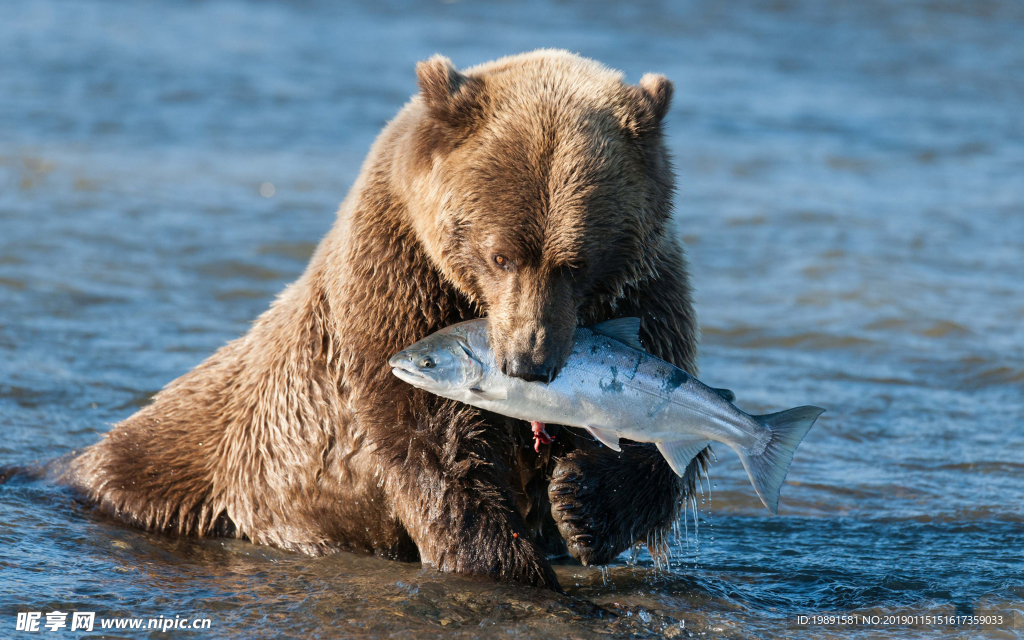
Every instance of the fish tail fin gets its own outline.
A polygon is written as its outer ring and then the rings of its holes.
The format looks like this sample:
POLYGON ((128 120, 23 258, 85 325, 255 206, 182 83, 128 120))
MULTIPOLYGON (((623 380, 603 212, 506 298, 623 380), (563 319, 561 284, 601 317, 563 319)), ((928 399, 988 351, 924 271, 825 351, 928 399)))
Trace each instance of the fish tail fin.
POLYGON ((751 417, 771 430, 771 438, 761 453, 739 452, 741 460, 759 497, 765 505, 773 514, 777 515, 781 486, 788 472, 795 450, 817 419, 826 410, 813 406, 803 406, 776 413, 751 417))

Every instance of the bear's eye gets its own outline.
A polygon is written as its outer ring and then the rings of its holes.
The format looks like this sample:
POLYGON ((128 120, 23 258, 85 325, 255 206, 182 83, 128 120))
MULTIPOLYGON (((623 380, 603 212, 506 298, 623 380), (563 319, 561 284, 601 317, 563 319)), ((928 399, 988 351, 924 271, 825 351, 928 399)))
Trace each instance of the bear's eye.
POLYGON ((575 279, 581 276, 585 270, 585 265, 581 263, 571 263, 564 266, 564 273, 566 274, 571 278, 575 279))
POLYGON ((495 264, 502 268, 508 270, 511 266, 511 262, 506 256, 499 254, 495 254, 493 257, 495 264))

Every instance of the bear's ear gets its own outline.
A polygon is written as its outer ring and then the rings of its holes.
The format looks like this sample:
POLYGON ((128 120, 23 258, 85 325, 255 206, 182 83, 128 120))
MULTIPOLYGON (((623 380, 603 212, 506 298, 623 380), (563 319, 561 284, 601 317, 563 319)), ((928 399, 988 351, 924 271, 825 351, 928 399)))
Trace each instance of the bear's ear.
POLYGON ((663 75, 647 73, 641 79, 638 86, 630 88, 632 92, 633 108, 629 110, 624 122, 625 127, 636 136, 642 137, 650 133, 658 131, 661 123, 669 108, 673 91, 673 83, 663 75))
POLYGON ((664 118, 668 111, 673 94, 674 86, 672 82, 663 75, 659 74, 647 73, 640 79, 639 86, 652 116, 659 122, 664 118))
POLYGON ((465 124, 480 111, 483 86, 483 80, 460 73, 448 58, 440 55, 434 55, 428 60, 419 62, 416 67, 418 82, 423 100, 434 117, 451 125, 465 124))

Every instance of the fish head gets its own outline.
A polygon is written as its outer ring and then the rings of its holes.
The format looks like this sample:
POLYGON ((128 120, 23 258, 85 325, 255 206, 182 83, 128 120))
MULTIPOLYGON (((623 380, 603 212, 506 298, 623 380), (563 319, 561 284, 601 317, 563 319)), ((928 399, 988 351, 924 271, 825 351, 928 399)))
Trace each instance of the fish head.
POLYGON ((465 338, 455 333, 441 332, 431 335, 415 343, 392 357, 389 361, 393 373, 402 380, 417 387, 443 396, 475 386, 483 379, 485 371, 484 365, 465 338))

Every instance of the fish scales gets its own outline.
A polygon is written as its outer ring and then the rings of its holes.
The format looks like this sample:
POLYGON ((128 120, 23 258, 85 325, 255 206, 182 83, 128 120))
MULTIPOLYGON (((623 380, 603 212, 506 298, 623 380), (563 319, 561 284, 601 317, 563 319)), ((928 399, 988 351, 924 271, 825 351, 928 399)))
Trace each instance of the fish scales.
POLYGON ((609 428, 613 425, 631 425, 618 429, 622 438, 646 442, 650 436, 665 440, 671 440, 679 425, 691 422, 695 415, 709 420, 708 427, 720 426, 719 435, 730 437, 760 452, 768 441, 763 430, 747 431, 730 427, 732 423, 743 420, 743 414, 728 403, 723 404, 716 392, 680 369, 647 353, 631 349, 621 349, 622 344, 584 328, 578 330, 576 343, 559 377, 550 385, 552 394, 550 401, 564 403, 570 397, 585 402, 584 425, 571 425, 609 428), (565 375, 569 389, 564 389, 558 384, 565 375), (600 393, 595 394, 594 376, 600 393), (593 359, 595 354, 600 354, 600 360, 593 359))

